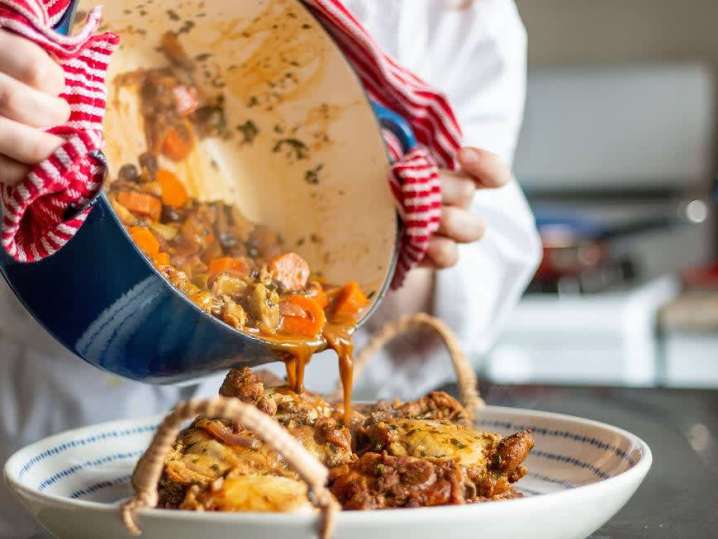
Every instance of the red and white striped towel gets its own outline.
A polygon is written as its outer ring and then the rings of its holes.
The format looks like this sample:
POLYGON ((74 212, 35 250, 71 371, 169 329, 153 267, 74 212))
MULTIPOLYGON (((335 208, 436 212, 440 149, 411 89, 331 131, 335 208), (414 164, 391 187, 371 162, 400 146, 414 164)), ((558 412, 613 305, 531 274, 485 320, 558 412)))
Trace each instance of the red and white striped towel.
MULTIPOLYGON (((92 11, 80 33, 67 38, 50 30, 60 18, 71 0, 0 0, 0 26, 27 37, 51 52, 60 62, 66 74, 66 89, 62 95, 70 103, 72 114, 67 125, 51 130, 68 141, 46 161, 36 166, 21 184, 13 188, 5 187, 0 191, 3 215, 1 238, 5 250, 17 260, 25 262, 38 261, 50 255, 69 241, 82 224, 90 210, 85 209, 67 219, 67 213, 74 208, 82 208, 99 188, 103 172, 102 163, 93 155, 102 145, 102 124, 106 95, 104 78, 109 59, 119 39, 112 34, 93 35, 99 23, 100 10, 92 11)), ((371 98, 405 117, 414 129, 420 146, 405 155, 393 134, 385 131, 385 138, 394 163, 391 185, 404 226, 400 256, 393 286, 399 288, 407 271, 423 259, 431 236, 438 229, 441 210, 441 189, 438 173, 439 167, 454 169, 462 135, 454 113, 445 97, 387 55, 339 0, 303 0, 332 35, 354 67, 371 98)))
POLYGON ((101 186, 104 170, 103 164, 93 154, 102 147, 102 124, 106 101, 105 72, 111 55, 118 42, 117 36, 110 34, 94 35, 100 21, 100 9, 93 10, 80 32, 71 37, 59 35, 51 28, 61 16, 69 0, 0 0, 0 26, 26 37, 41 46, 58 60, 64 70, 66 83, 62 97, 70 104, 71 114, 68 124, 49 130, 67 140, 49 159, 32 168, 27 178, 15 187, 3 186, 0 191, 3 215, 1 233, 3 247, 16 260, 27 262, 40 260, 52 254, 72 238, 87 216, 90 210, 82 209, 101 186), (72 212, 73 208, 80 208, 79 212, 72 212))

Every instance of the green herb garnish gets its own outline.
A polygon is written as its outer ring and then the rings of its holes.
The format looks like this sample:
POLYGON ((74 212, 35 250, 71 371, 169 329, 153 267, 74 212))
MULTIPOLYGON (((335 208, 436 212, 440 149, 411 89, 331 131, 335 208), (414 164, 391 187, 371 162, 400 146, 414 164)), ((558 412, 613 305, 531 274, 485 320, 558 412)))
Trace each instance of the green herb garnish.
POLYGON ((242 144, 251 144, 259 133, 259 130, 256 125, 252 120, 248 120, 245 122, 237 126, 237 130, 241 133, 243 137, 242 144))

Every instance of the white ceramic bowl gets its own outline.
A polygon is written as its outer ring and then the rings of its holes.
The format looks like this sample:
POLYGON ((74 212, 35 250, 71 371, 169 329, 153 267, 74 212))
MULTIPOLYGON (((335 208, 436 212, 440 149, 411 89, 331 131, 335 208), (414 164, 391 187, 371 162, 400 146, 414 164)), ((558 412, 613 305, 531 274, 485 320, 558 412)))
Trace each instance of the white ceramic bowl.
MULTIPOLYGON (((391 537, 395 539, 432 539, 449 536, 453 538, 560 539, 584 538, 609 520, 632 496, 651 466, 652 458, 648 445, 633 434, 609 425, 570 416, 518 409, 486 407, 478 422, 480 428, 505 434, 531 428, 537 445, 526 463, 530 473, 517 484, 525 496, 520 499, 465 506, 391 510, 371 512, 344 512, 339 515, 335 535, 336 539, 365 539, 369 537, 391 537)), ((129 537, 119 518, 118 502, 130 495, 129 478, 137 458, 147 447, 159 417, 106 423, 60 434, 30 445, 14 454, 5 465, 6 480, 38 522, 60 539, 116 539, 129 537)), ((290 514, 204 513, 161 510, 141 510, 140 521, 147 539, 309 539, 314 537, 317 517, 314 513, 290 514)))

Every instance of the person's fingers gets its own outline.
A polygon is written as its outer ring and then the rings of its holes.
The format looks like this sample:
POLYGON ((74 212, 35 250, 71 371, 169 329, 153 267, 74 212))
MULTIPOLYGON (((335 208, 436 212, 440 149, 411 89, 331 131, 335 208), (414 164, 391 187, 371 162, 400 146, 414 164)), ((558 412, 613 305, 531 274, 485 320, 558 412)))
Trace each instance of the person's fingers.
POLYGON ((8 158, 4 156, 0 155, 0 184, 12 186, 21 181, 27 174, 29 170, 28 166, 8 158))
POLYGON ((476 191, 476 184, 472 179, 462 175, 443 171, 441 180, 442 182, 442 204, 464 208, 468 208, 472 201, 476 191))
POLYGON ((47 54, 38 46, 24 38, 4 30, 0 30, 0 72, 23 83, 35 89, 53 96, 59 95, 64 88, 65 84, 64 74, 61 67, 47 54))
POLYGON ((0 117, 0 154, 22 163, 32 165, 40 162, 48 157, 63 143, 63 139, 56 136, 9 119, 0 117))
POLYGON ((483 237, 485 230, 485 223, 481 218, 470 211, 445 205, 442 209, 440 225, 438 232, 439 234, 459 243, 471 243, 479 240, 483 237))
POLYGON ((26 125, 41 128, 49 128, 65 123, 70 116, 70 108, 66 101, 60 98, 49 95, 17 81, 7 75, 0 73, 0 115, 26 125))
POLYGON ((508 183, 512 177, 510 169, 499 156, 488 151, 475 148, 463 148, 459 155, 459 160, 463 170, 476 181, 478 187, 493 188, 501 187, 508 183))
POLYGON ((425 267, 429 267, 437 269, 445 269, 455 266, 459 259, 458 247, 455 241, 445 237, 435 235, 430 239, 425 259, 422 261, 421 266, 425 267))

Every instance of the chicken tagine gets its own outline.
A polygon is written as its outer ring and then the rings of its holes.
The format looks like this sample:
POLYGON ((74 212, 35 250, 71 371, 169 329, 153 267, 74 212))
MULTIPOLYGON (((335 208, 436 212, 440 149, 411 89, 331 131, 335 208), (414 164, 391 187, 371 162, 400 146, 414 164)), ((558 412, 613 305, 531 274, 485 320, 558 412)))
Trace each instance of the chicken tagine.
MULTIPOLYGON (((443 392, 433 392, 418 400, 407 402, 380 402, 369 405, 356 405, 349 424, 343 422, 343 412, 320 396, 309 393, 296 393, 286 386, 267 383, 248 369, 230 371, 220 391, 221 395, 250 403, 274 419, 302 444, 306 450, 329 469, 328 487, 344 510, 360 510, 466 504, 517 496, 511 486, 527 473, 523 463, 533 445, 530 433, 522 432, 506 437, 477 430, 470 424, 468 411, 454 398, 443 392)), ((181 433, 166 460, 159 487, 159 506, 164 508, 209 511, 291 511, 309 505, 306 486, 281 456, 261 442, 253 432, 224 419, 200 417, 181 433)))

